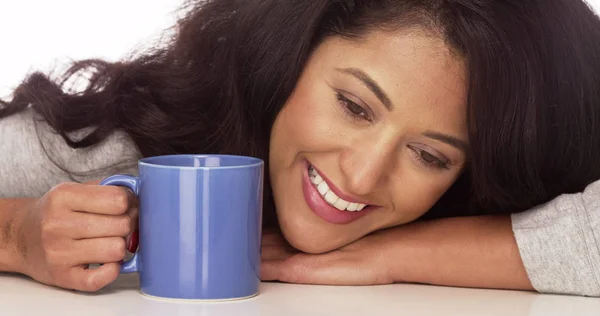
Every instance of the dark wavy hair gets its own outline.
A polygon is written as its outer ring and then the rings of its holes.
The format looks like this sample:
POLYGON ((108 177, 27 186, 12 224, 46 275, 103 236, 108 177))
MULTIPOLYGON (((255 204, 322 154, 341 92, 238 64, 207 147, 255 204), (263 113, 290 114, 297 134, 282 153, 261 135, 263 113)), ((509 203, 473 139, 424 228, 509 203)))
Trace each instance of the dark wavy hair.
MULTIPOLYGON (((225 153, 255 156, 267 160, 271 127, 277 115, 291 93, 310 54, 321 41, 332 35, 358 40, 373 30, 392 30, 415 26, 431 30, 432 36, 440 36, 468 64, 468 110, 470 161, 464 174, 429 213, 429 217, 518 212, 542 203, 560 194, 581 191, 586 185, 600 178, 600 21, 591 8, 579 0, 213 0, 189 2, 182 8, 186 15, 175 25, 175 35, 163 44, 116 63, 99 60, 80 60, 61 78, 54 80, 40 72, 29 75, 15 91, 11 100, 1 104, 0 117, 8 116, 30 106, 64 137, 69 146, 77 148, 95 145, 116 130, 125 131, 134 141, 143 156, 185 153, 225 153), (86 76, 88 86, 81 91, 69 91, 68 82, 78 76, 86 76), (71 139, 68 133, 92 126, 93 132, 81 139, 71 139)), ((274 219, 270 189, 266 180, 267 218, 274 219)))

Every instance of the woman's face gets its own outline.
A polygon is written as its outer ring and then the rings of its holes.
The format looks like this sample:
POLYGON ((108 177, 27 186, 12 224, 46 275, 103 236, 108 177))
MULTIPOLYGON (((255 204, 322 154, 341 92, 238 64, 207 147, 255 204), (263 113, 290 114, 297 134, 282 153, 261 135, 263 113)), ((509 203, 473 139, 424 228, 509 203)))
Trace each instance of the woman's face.
POLYGON ((272 131, 270 149, 270 175, 279 222, 285 238, 297 249, 312 253, 326 252, 348 244, 374 231, 413 221, 428 211, 460 175, 466 160, 467 135, 466 112, 466 69, 463 61, 450 51, 443 40, 416 28, 393 33, 374 33, 356 42, 336 37, 324 41, 313 53, 293 93, 276 119, 272 131))

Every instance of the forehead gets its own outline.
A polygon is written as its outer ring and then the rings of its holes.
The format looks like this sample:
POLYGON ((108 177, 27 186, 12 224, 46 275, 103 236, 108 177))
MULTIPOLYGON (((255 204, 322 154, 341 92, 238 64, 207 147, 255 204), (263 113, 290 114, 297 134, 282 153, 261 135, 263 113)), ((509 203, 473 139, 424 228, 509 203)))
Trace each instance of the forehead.
POLYGON ((332 38, 323 44, 319 53, 327 62, 328 68, 344 68, 348 67, 361 68, 375 80, 389 96, 395 106, 395 111, 405 119, 425 125, 431 125, 459 135, 466 135, 466 66, 464 60, 450 48, 446 44, 442 38, 431 32, 419 29, 404 29, 393 32, 374 32, 357 39, 349 40, 341 38, 332 38))

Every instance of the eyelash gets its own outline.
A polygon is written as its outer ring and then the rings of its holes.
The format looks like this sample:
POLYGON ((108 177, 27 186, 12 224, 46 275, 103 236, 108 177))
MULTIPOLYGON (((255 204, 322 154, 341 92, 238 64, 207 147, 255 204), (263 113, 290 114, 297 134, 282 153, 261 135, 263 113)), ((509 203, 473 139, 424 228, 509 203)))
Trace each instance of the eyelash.
POLYGON ((367 112, 364 108, 347 98, 339 92, 336 92, 336 97, 346 115, 353 120, 359 121, 364 120, 371 122, 372 120, 367 112), (356 108, 361 110, 361 114, 355 114, 350 108, 352 107, 356 108))
POLYGON ((414 155, 425 167, 439 170, 444 169, 449 169, 449 165, 448 162, 445 162, 424 150, 410 145, 408 145, 408 148, 412 151, 414 155), (425 154, 430 155, 434 160, 435 158, 435 162, 430 162, 426 160, 423 156, 423 154, 425 154))
MULTIPOLYGON (((336 92, 336 97, 346 115, 353 120, 357 120, 358 121, 363 120, 372 121, 368 114, 366 110, 359 105, 347 98, 342 94, 340 92, 336 92), (350 110, 350 107, 355 107, 361 110, 363 112, 361 114, 357 114, 350 110)), ((426 151, 416 147, 408 145, 409 149, 411 149, 415 157, 426 167, 440 170, 441 169, 448 169, 449 166, 447 162, 445 162, 431 154, 426 151), (423 158, 423 154, 430 155, 436 162, 430 162, 423 158)))

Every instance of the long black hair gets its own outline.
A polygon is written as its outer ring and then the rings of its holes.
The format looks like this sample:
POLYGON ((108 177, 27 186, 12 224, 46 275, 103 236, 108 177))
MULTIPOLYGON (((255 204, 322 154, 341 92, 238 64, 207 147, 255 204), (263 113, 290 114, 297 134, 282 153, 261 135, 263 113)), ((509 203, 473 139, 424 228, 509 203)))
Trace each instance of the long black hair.
MULTIPOLYGON (((1 103, 0 117, 5 117, 31 106, 75 148, 95 145, 116 130, 125 131, 133 140, 143 156, 183 153, 222 153, 250 155, 267 160, 270 130, 277 115, 291 93, 310 54, 321 41, 329 36, 340 36, 358 40, 372 30, 388 30, 416 26, 430 30, 432 35, 442 37, 459 58, 464 58, 468 68, 468 110, 470 161, 465 173, 430 212, 431 216, 516 212, 542 203, 560 194, 580 191, 588 184, 600 178, 600 20, 582 0, 215 0, 187 2, 182 9, 186 14, 176 25, 175 35, 161 45, 114 64, 100 60, 79 60, 62 78, 52 79, 42 73, 32 73, 14 92, 12 100, 1 103), (87 76, 89 84, 83 91, 68 91, 67 83, 77 76, 87 76), (68 133, 92 126, 94 131, 82 139, 70 139, 68 133)), ((274 213, 267 180, 266 211, 274 213)))

